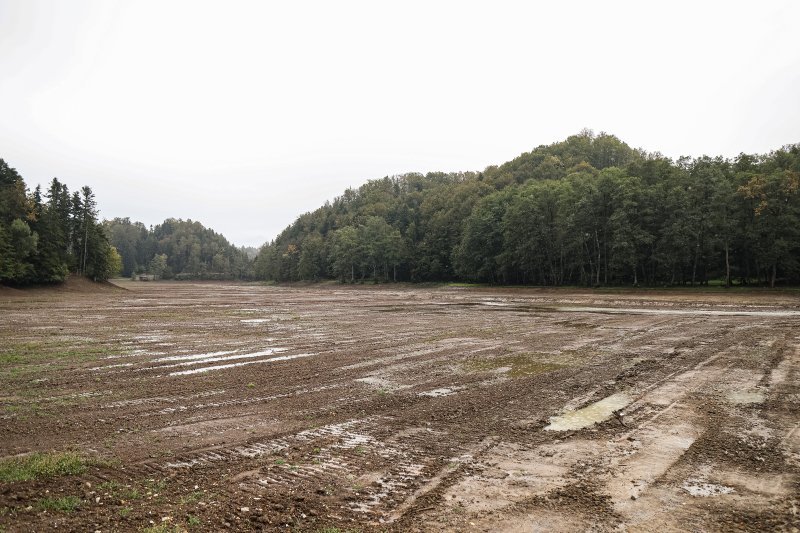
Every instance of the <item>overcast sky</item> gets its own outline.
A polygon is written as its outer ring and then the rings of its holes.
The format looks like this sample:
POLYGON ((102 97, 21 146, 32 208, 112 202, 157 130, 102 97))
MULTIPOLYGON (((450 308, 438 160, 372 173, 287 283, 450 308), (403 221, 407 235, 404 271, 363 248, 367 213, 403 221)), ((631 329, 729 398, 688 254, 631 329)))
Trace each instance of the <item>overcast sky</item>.
POLYGON ((126 216, 150 225, 170 217, 191 218, 217 230, 237 245, 259 245, 272 238, 298 216, 366 180, 411 171, 480 170, 587 128, 612 133, 632 145, 672 157, 765 152, 800 140, 800 1, 583 2, 347 1, 294 2, 184 1, 70 1, 0 0, 0 157, 19 171, 31 188, 56 176, 73 190, 87 183, 95 191, 103 218, 126 216))

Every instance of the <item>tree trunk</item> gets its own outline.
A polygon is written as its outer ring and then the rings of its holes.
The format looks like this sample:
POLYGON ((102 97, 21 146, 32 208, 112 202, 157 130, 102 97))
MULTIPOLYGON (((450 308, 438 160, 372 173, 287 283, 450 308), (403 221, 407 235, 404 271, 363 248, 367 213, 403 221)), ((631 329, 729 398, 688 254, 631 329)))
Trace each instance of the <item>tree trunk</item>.
POLYGON ((595 243, 597 251, 597 264, 596 281, 596 285, 599 286, 600 284, 600 276, 601 254, 601 249, 599 243, 598 235, 595 229, 595 243))
POLYGON ((607 236, 605 228, 604 230, 603 254, 604 278, 604 285, 608 286, 608 265, 607 236))
POLYGON ((88 232, 88 225, 86 221, 86 215, 84 215, 85 234, 84 239, 84 247, 83 262, 81 272, 83 275, 85 272, 87 256, 88 232))
POLYGON ((731 273, 729 257, 729 246, 727 238, 725 241, 725 251, 726 273, 726 282, 725 287, 731 287, 731 273))
POLYGON ((770 288, 774 288, 776 279, 776 266, 777 262, 774 262, 772 266, 772 270, 770 278, 770 288))

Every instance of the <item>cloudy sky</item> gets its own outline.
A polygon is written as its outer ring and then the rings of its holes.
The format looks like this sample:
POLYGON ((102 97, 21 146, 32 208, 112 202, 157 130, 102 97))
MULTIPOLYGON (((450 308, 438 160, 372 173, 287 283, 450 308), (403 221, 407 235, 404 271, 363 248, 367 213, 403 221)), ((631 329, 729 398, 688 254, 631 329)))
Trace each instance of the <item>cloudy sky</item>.
POLYGON ((21 173, 31 187, 57 177, 74 189, 87 183, 95 190, 103 217, 127 216, 150 225, 169 217, 191 218, 217 230, 237 245, 261 245, 301 214, 367 180, 409 171, 480 170, 587 128, 615 134, 633 146, 675 157, 763 152, 800 140, 800 46, 796 32, 800 1, 609 2, 323 1, 319 2, 0 0, 0 156, 21 173))

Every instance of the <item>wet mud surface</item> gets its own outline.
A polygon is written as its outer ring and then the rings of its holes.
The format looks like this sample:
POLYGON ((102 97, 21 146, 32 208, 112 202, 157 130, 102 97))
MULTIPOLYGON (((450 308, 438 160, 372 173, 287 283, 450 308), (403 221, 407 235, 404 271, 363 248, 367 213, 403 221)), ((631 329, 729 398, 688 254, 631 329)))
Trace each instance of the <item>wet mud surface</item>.
POLYGON ((402 287, 267 287, 254 284, 123 283, 124 290, 92 293, 8 292, 0 296, 0 456, 5 458, 39 452, 76 451, 91 461, 80 475, 0 483, 0 531, 136 531, 159 525, 170 531, 322 531, 559 531, 792 530, 800 525, 800 301, 797 293, 648 291, 618 292, 402 287), (53 497, 73 497, 75 510, 48 509, 40 502, 53 497))

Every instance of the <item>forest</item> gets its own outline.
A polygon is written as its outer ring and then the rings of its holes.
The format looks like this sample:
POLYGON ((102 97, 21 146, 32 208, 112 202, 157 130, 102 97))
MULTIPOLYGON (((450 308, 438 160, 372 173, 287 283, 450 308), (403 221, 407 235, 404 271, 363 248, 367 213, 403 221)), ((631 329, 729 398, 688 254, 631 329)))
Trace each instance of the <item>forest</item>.
POLYGON ((490 166, 482 172, 409 174, 373 180, 300 217, 260 251, 255 261, 255 276, 260 279, 282 281, 337 279, 344 281, 462 281, 500 284, 605 286, 612 285, 697 285, 717 281, 726 285, 800 283, 800 144, 786 146, 766 155, 740 155, 732 160, 717 157, 679 158, 676 162, 657 153, 633 149, 613 135, 585 130, 562 141, 537 148, 499 166, 490 166))
POLYGON ((121 217, 99 223, 96 201, 89 186, 71 193, 55 177, 44 194, 38 185, 31 193, 17 172, 0 159, 0 283, 21 284, 63 281, 70 272, 97 279, 146 273, 170 279, 254 279, 284 282, 337 279, 343 282, 457 281, 512 285, 645 286, 720 284, 773 286, 800 283, 800 144, 788 145, 764 155, 741 154, 733 159, 707 157, 672 159, 633 148, 613 135, 585 130, 560 142, 540 146, 506 163, 477 172, 410 173, 370 181, 303 215, 258 251, 233 246, 223 236, 193 220, 170 219, 151 227, 121 217))
POLYGON ((71 194, 66 186, 54 178, 44 195, 39 185, 30 193, 21 176, 0 158, 0 283, 14 285, 62 282, 71 272, 97 280, 104 280, 117 274, 121 260, 115 249, 110 245, 102 225, 98 221, 97 203, 90 187, 85 186, 71 194))
POLYGON ((126 277, 140 273, 148 273, 164 279, 252 279, 252 262, 248 249, 235 247, 221 235, 193 220, 169 219, 148 229, 142 222, 131 222, 129 218, 117 218, 103 223, 112 243, 122 256, 121 274, 126 277))

